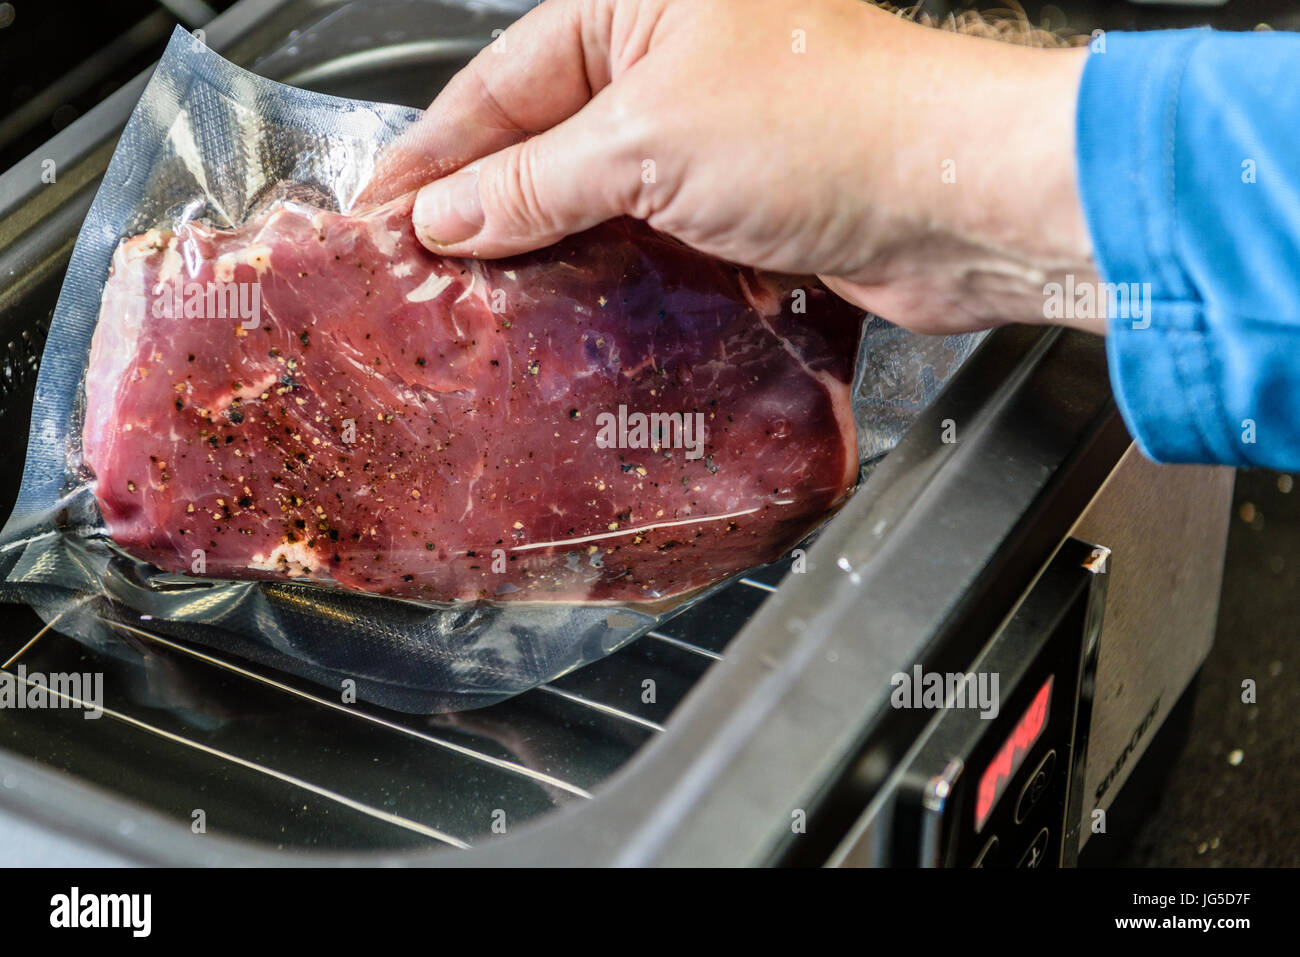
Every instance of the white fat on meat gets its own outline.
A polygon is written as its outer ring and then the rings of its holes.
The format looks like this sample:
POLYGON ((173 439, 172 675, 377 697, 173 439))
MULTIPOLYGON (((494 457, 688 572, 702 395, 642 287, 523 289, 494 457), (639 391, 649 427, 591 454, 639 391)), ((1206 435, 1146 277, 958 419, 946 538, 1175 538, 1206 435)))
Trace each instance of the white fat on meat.
POLYGON ((254 570, 274 572, 295 577, 310 575, 318 563, 318 559, 314 552, 301 542, 279 544, 271 553, 269 557, 265 557, 260 553, 254 554, 247 567, 254 570))
POLYGON ((168 241, 164 254, 162 265, 159 272, 157 284, 152 291, 154 295, 160 294, 167 285, 180 276, 184 261, 183 257, 177 250, 177 241, 175 235, 168 241))
POLYGON ((438 296, 450 286, 453 280, 450 276, 433 272, 420 285, 406 295, 407 300, 413 302, 423 302, 431 300, 438 296))
POLYGON ((242 264, 252 266, 259 275, 270 267, 271 248, 263 244, 254 244, 220 255, 213 261, 214 279, 219 282, 233 282, 236 265, 242 264))

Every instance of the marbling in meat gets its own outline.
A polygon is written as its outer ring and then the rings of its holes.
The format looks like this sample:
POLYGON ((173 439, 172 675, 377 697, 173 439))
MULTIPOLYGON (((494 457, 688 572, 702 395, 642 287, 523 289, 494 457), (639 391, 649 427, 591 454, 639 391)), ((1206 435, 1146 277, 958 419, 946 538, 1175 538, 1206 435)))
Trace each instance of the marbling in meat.
POLYGON ((851 490, 858 468, 849 392, 860 314, 813 282, 765 276, 702 256, 632 221, 615 221, 532 255, 494 262, 445 259, 428 253, 412 235, 409 198, 352 217, 283 202, 235 232, 190 222, 174 232, 150 231, 120 244, 105 291, 87 377, 83 451, 109 533, 121 548, 166 570, 225 578, 307 578, 370 592, 420 599, 639 602, 679 595, 779 555, 819 523, 851 490), (690 422, 703 424, 702 435, 683 435, 690 422), (622 424, 598 442, 599 425, 622 424))

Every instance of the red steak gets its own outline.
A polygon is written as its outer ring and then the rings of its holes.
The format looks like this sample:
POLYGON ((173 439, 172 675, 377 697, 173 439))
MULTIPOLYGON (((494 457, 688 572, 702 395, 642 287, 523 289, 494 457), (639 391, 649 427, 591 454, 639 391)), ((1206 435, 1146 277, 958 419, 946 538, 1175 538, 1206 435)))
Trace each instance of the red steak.
POLYGON ((628 219, 607 224, 535 254, 492 262, 441 258, 422 248, 411 230, 409 197, 359 216, 346 216, 285 202, 234 232, 189 222, 174 233, 154 230, 121 243, 106 287, 87 374, 84 452, 108 530, 120 548, 163 569, 223 578, 306 578, 370 592, 428 600, 649 601, 685 593, 779 555, 817 525, 850 492, 858 466, 849 390, 861 314, 814 283, 762 275, 703 256, 628 219), (659 422, 661 435, 634 426, 651 413, 679 415, 659 422), (702 436, 663 427, 704 424, 702 436))

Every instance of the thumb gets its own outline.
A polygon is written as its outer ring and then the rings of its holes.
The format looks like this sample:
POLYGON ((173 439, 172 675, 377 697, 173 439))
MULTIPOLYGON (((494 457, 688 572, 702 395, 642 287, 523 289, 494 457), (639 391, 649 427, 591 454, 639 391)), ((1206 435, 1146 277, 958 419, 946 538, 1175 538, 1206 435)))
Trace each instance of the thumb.
POLYGON ((439 254, 480 258, 496 258, 533 250, 632 210, 641 187, 640 160, 610 132, 616 125, 603 122, 595 102, 551 129, 485 157, 456 172, 423 186, 413 206, 413 222, 417 236, 426 247, 439 254))

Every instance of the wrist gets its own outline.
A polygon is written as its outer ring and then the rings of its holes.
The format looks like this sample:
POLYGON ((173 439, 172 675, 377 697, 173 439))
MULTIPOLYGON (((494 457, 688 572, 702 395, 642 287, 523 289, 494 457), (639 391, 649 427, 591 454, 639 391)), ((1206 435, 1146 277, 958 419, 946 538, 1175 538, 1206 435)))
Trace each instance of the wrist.
POLYGON ((992 326, 1009 322, 1058 323, 1103 333, 1103 322, 1053 314, 1047 303, 1055 285, 1097 283, 1091 241, 1080 199, 1075 156, 1075 121, 1078 92, 1087 50, 1038 50, 896 23, 894 29, 907 31, 908 56, 899 88, 911 91, 898 100, 894 147, 902 158, 898 177, 914 180, 911 191, 900 181, 900 195, 916 197, 917 207, 909 218, 921 225, 904 241, 910 249, 893 260, 916 257, 974 325, 992 326))
POLYGON ((953 194, 951 227, 985 248, 987 258, 999 264, 1002 282, 989 283, 984 305, 1004 321, 1051 322, 1104 332, 1091 317, 1077 318, 1069 310, 1063 315, 1050 308, 1049 298, 1057 294, 1057 286, 1097 283, 1091 240, 1080 200, 1075 149, 1075 121, 1078 92, 1087 50, 992 49, 993 41, 971 39, 961 52, 971 78, 973 106, 953 126, 953 151, 965 154, 967 179, 953 194))

